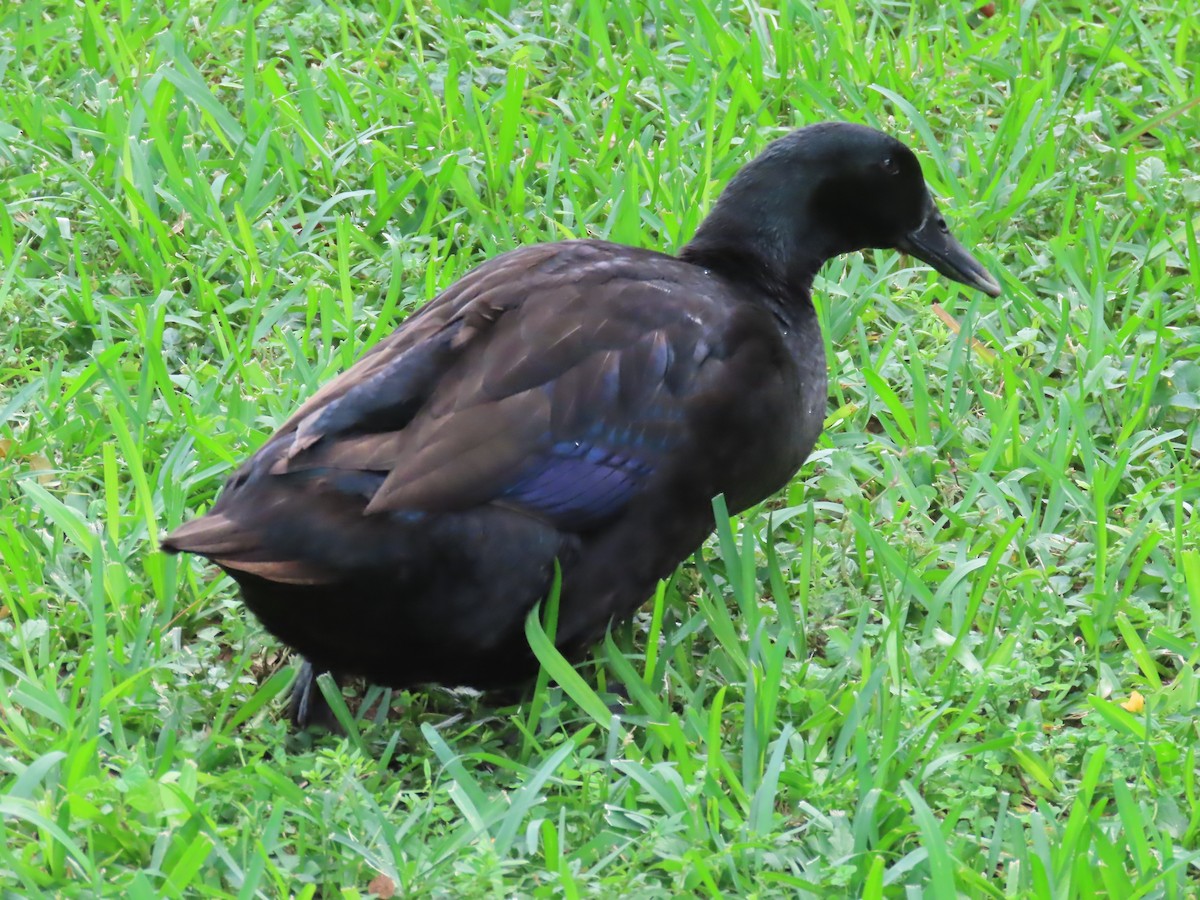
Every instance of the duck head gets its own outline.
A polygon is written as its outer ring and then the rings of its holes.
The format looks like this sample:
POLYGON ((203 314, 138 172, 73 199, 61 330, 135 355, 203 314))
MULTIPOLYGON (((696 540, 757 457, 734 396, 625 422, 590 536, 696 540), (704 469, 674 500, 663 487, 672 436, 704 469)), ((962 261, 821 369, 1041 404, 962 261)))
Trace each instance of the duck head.
POLYGON ((921 260, 946 277, 997 297, 1001 286, 953 235, 930 193, 915 154, 899 140, 874 129, 850 123, 830 122, 801 128, 777 140, 736 174, 681 256, 701 262, 731 263, 789 294, 810 292, 813 277, 828 258, 866 248, 897 249, 921 260))

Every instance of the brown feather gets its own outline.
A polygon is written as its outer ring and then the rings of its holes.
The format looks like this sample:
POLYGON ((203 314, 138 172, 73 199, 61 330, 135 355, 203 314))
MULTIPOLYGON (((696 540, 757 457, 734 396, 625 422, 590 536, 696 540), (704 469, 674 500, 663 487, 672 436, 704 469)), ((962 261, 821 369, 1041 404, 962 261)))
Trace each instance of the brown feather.
POLYGON ((245 545, 246 533, 237 521, 225 515, 210 513, 180 525, 160 542, 163 549, 169 552, 187 552, 210 556, 234 551, 245 545))
POLYGON ((337 578, 333 573, 324 572, 297 560, 259 561, 225 557, 210 557, 213 562, 225 569, 251 574, 277 584, 300 585, 316 585, 336 583, 337 578))

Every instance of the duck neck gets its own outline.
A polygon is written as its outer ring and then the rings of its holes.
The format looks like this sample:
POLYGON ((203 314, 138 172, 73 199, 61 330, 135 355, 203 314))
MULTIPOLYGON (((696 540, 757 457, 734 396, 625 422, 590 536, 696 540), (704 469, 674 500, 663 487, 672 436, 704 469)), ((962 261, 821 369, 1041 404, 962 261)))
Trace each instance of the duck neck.
POLYGON ((712 270, 735 282, 749 283, 777 317, 790 324, 812 316, 811 292, 814 277, 824 264, 838 252, 814 229, 802 235, 776 227, 780 219, 770 216, 740 216, 718 208, 703 222, 693 238, 679 253, 681 259, 712 270))

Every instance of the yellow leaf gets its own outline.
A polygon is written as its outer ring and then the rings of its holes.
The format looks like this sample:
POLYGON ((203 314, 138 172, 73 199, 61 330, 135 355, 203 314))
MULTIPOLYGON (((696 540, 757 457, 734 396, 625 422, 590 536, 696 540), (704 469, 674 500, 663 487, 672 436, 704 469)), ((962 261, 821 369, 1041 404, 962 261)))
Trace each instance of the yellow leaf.
POLYGON ((1137 691, 1133 691, 1127 701, 1121 703, 1120 706, 1131 713, 1139 713, 1143 711, 1145 707, 1145 701, 1143 696, 1137 691))

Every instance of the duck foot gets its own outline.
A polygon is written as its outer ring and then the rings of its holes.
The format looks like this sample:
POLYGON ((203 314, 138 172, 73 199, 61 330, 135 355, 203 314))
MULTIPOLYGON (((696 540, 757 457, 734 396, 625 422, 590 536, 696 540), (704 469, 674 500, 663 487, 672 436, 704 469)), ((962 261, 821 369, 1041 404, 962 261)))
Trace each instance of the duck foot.
MULTIPOLYGON (((342 729, 317 682, 317 677, 325 671, 317 669, 308 659, 304 659, 291 686, 287 707, 287 714, 289 719, 297 729, 306 729, 312 727, 322 728, 333 733, 340 733, 342 729)), ((340 686, 341 678, 335 673, 331 673, 340 686)))

